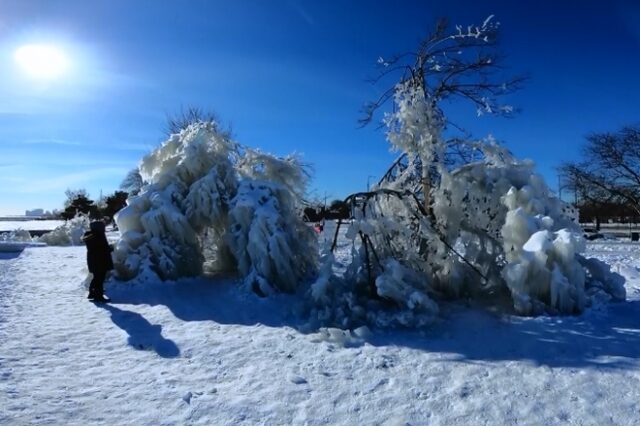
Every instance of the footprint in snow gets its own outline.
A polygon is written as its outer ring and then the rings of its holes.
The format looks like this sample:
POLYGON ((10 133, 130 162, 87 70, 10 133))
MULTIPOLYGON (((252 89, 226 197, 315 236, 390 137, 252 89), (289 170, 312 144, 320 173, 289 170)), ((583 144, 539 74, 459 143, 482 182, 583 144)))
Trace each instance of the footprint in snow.
POLYGON ((389 379, 385 378, 380 380, 377 383, 369 389, 368 393, 372 393, 377 391, 382 387, 388 384, 389 384, 389 379))
POLYGON ((290 375, 289 378, 290 381, 295 384, 304 384, 308 383, 306 379, 300 376, 294 375, 290 375))

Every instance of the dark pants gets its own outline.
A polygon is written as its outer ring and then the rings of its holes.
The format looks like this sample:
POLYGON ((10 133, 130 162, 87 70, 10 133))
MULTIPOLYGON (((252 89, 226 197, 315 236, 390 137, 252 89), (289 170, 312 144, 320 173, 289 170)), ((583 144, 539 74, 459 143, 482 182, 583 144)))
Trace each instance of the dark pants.
POLYGON ((101 296, 104 294, 104 290, 103 286, 105 279, 107 271, 105 270, 98 270, 93 272, 93 278, 90 284, 89 289, 89 296, 101 296))

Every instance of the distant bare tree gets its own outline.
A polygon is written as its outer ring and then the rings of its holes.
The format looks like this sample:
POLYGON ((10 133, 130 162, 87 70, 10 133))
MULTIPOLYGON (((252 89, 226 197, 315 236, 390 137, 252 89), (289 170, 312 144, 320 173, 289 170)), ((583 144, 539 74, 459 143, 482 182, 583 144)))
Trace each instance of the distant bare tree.
POLYGON ((130 196, 134 196, 138 194, 144 184, 144 181, 137 167, 128 172, 123 180, 120 185, 120 190, 127 192, 130 196))
POLYGON ((68 188, 65 192, 65 196, 66 198, 64 204, 65 208, 71 205, 76 199, 81 198, 89 199, 89 195, 88 191, 84 188, 74 189, 68 188))
POLYGON ((129 196, 128 192, 122 191, 115 191, 114 193, 105 197, 104 201, 104 205, 100 208, 100 212, 103 218, 108 218, 109 222, 113 220, 116 213, 126 206, 126 202, 129 196))
POLYGON ((566 186, 576 193, 577 198, 594 204, 613 203, 627 205, 640 215, 640 126, 627 126, 614 133, 593 133, 587 136, 587 142, 583 149, 583 161, 577 162, 566 162, 560 168, 560 173, 566 186))

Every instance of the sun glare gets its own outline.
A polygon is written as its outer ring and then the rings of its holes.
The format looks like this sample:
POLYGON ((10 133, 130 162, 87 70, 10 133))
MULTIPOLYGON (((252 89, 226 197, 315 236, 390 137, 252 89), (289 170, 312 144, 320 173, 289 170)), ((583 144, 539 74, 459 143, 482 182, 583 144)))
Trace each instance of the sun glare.
POLYGON ((56 47, 51 45, 37 44, 31 44, 22 46, 16 50, 14 57, 16 61, 24 71, 30 76, 35 78, 48 79, 57 77, 63 74, 68 68, 68 61, 63 51, 56 47))

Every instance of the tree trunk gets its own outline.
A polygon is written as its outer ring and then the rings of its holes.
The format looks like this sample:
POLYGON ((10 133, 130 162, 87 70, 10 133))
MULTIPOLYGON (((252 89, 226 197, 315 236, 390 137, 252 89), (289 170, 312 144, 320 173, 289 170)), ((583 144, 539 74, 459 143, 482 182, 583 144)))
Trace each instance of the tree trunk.
POLYGON ((424 207, 425 211, 429 212, 430 210, 430 190, 431 184, 429 176, 427 175, 428 176, 423 176, 422 180, 424 203, 424 207))

